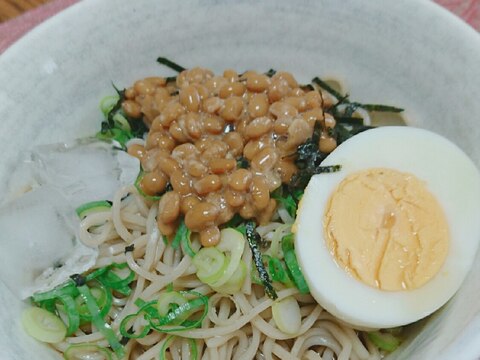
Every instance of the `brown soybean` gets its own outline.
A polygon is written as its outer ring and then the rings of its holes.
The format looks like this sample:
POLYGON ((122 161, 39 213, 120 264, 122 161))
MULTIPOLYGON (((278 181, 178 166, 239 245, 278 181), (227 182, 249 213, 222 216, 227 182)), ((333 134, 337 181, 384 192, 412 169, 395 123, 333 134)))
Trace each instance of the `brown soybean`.
POLYGON ((238 120, 243 111, 243 101, 241 97, 233 96, 226 99, 222 108, 220 111, 220 115, 222 116, 224 120, 228 122, 232 122, 238 120))
POLYGON ((243 149, 244 143, 243 137, 237 132, 230 132, 224 135, 224 142, 229 146, 230 150, 234 156, 237 156, 242 153, 243 149))
POLYGON ((225 122, 222 118, 217 116, 211 115, 203 119, 203 127, 205 131, 211 134, 219 134, 223 132, 225 122))
POLYGON ((211 226, 201 231, 200 232, 200 242, 202 246, 206 247, 213 246, 217 245, 220 241, 221 236, 219 228, 216 226, 211 226))
POLYGON ((129 155, 133 156, 139 159, 140 160, 144 157, 145 153, 145 147, 141 145, 137 144, 133 144, 129 146, 127 151, 129 155))
POLYGON ((190 194, 192 192, 191 181, 191 180, 187 174, 186 174, 181 170, 176 170, 178 171, 173 172, 171 176, 170 177, 170 183, 174 190, 178 192, 179 194, 184 195, 190 194))
POLYGON ((141 112, 141 107, 138 103, 133 100, 127 100, 122 103, 122 108, 126 115, 133 118, 137 118, 141 117, 142 113, 141 112))
POLYGON ((260 172, 264 172, 268 171, 273 168, 277 160, 278 156, 274 149, 271 147, 266 147, 254 156, 251 162, 251 167, 256 171, 260 172))
POLYGON ((160 120, 163 125, 163 126, 167 127, 182 114, 185 113, 185 109, 180 103, 172 101, 167 104, 164 109, 161 115, 160 116, 160 120))
POLYGON ((222 86, 219 91, 219 96, 221 99, 225 99, 231 96, 242 96, 245 92, 245 85, 241 83, 237 82, 231 82, 233 83, 228 83, 222 86))
POLYGON ((213 225, 219 213, 219 209, 214 205, 210 203, 206 202, 200 202, 195 205, 186 213, 185 218, 185 223, 188 228, 195 231, 200 231, 206 227, 213 225))
POLYGON ((184 196, 181 198, 180 207, 182 214, 185 214, 190 210, 197 204, 201 201, 200 200, 196 195, 191 194, 184 196))
POLYGON ((249 91, 257 92, 261 92, 265 91, 268 87, 270 83, 270 79, 265 75, 252 72, 248 75, 247 79, 246 86, 249 91))
POLYGON ((213 159, 209 162, 209 166, 212 173, 217 174, 222 174, 227 172, 230 171, 235 168, 236 164, 236 163, 235 159, 213 159))
POLYGON ((267 95, 262 93, 262 94, 253 94, 248 104, 248 108, 247 108, 249 116, 253 119, 259 117, 267 115, 269 107, 269 102, 268 97, 267 95))
POLYGON ((265 208, 269 203, 270 198, 269 189, 264 176, 257 176, 259 175, 253 177, 251 187, 251 193, 253 201, 253 204, 257 210, 261 210, 265 208))
POLYGON ((231 189, 227 189, 225 192, 225 199, 228 204, 229 205, 233 207, 238 207, 243 205, 245 201, 245 197, 244 193, 239 192, 231 189))
POLYGON ((194 187, 195 189, 199 195, 204 195, 218 190, 222 187, 222 183, 220 179, 217 175, 208 175, 195 182, 194 187))
POLYGON ((321 152, 328 153, 332 152, 337 146, 337 143, 335 139, 327 135, 327 134, 323 132, 320 136, 319 145, 319 149, 321 152))
POLYGON ((166 224, 162 221, 160 217, 157 217, 157 223, 158 229, 159 229, 161 234, 166 236, 170 236, 174 234, 176 232, 177 224, 173 223, 166 224))
POLYGON ((180 90, 179 97, 180 103, 189 111, 196 112, 199 110, 200 104, 200 97, 198 92, 195 86, 191 85, 189 85, 184 87, 184 88, 180 90))
POLYGON ((159 202, 158 215, 161 219, 161 221, 165 224, 171 223, 177 219, 180 213, 180 197, 178 193, 174 191, 169 191, 162 196, 159 202))
POLYGON ((245 169, 236 169, 230 176, 228 181, 228 185, 234 190, 239 191, 246 191, 246 190, 249 186, 252 179, 252 174, 249 170, 245 169))
POLYGON ((145 173, 140 183, 141 189, 148 195, 155 195, 162 192, 165 188, 167 183, 167 178, 162 172, 156 171, 145 173))
POLYGON ((249 138, 258 138, 270 131, 272 129, 273 123, 271 119, 267 117, 261 117, 253 120, 248 124, 245 130, 245 135, 249 138))

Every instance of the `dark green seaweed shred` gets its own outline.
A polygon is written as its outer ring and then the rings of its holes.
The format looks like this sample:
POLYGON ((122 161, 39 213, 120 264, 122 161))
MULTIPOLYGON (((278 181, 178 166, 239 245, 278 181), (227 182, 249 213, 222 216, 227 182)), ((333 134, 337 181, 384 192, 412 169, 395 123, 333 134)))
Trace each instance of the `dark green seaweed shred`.
POLYGON ((404 109, 388 105, 374 104, 369 104, 353 103, 358 105, 358 107, 362 108, 368 111, 377 112, 386 112, 399 113, 404 111, 404 109))
POLYGON ((252 221, 247 222, 245 227, 246 237, 251 250, 255 266, 256 266, 260 279, 265 289, 267 296, 274 300, 278 298, 278 296, 272 284, 268 271, 267 271, 263 262, 262 255, 259 249, 259 244, 261 240, 260 236, 256 230, 256 224, 252 221))
POLYGON ((249 168, 250 165, 248 159, 242 156, 237 159, 237 168, 242 168, 246 169, 249 168))
POLYGON ((126 143, 133 138, 143 138, 144 134, 148 132, 148 129, 142 119, 129 117, 123 111, 122 104, 125 99, 125 89, 119 90, 113 83, 112 85, 119 96, 118 100, 112 108, 106 115, 105 119, 101 124, 101 129, 95 136, 100 140, 104 140, 109 141, 114 140, 119 143, 122 150, 126 150, 126 143), (130 128, 129 130, 120 127, 117 123, 114 118, 117 115, 121 115, 127 121, 130 128))
POLYGON ((126 246, 124 251, 125 255, 127 252, 133 252, 134 250, 134 244, 133 244, 126 246))
POLYGON ((166 66, 171 69, 178 72, 181 72, 187 69, 184 67, 170 60, 165 57, 158 57, 157 60, 157 62, 161 64, 166 66))
POLYGON ((85 277, 79 274, 74 274, 69 277, 74 281, 74 282, 77 287, 85 285, 86 281, 85 277))
POLYGON ((313 175, 323 173, 327 173, 339 171, 341 167, 340 165, 322 166, 321 164, 328 154, 320 151, 318 145, 319 140, 322 128, 321 122, 316 122, 315 125, 312 137, 303 144, 299 145, 295 154, 295 158, 294 162, 299 170, 292 178, 289 184, 290 191, 297 189, 304 189, 313 175))
POLYGON ((272 68, 268 70, 265 74, 266 75, 269 77, 271 77, 276 74, 277 71, 274 69, 272 68))
POLYGON ((344 95, 332 88, 329 84, 322 80, 318 77, 316 77, 312 79, 312 82, 316 84, 326 91, 332 95, 338 100, 339 100, 346 97, 344 95))

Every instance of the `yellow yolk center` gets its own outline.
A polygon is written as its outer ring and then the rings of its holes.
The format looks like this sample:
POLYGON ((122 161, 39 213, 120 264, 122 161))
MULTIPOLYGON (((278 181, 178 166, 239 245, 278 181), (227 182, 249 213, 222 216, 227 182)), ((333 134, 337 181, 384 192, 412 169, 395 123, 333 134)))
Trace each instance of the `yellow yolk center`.
POLYGON ((327 245, 336 262, 354 277, 371 286, 379 289, 393 291, 415 289, 424 285, 438 272, 445 260, 449 245, 449 233, 446 218, 440 205, 421 180, 410 174, 388 169, 379 168, 365 170, 346 177, 330 197, 324 219, 324 229, 327 245))

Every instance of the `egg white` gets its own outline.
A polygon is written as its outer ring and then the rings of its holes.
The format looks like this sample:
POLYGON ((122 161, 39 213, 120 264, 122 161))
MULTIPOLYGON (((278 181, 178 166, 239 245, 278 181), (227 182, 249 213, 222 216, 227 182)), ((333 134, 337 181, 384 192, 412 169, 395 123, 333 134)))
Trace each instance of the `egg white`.
POLYGON ((295 226, 295 249, 301 268, 310 288, 311 293, 318 303, 333 315, 354 326, 362 328, 389 328, 414 322, 430 314, 442 306, 455 294, 470 269, 478 247, 480 238, 480 173, 466 154, 450 141, 432 132, 412 127, 382 127, 363 132, 344 142, 325 159, 322 165, 342 165, 340 172, 315 175, 309 182, 298 209, 295 226), (343 179, 354 172, 379 167, 388 168, 413 174, 423 181, 442 207, 448 222, 450 234, 449 250, 444 264, 431 280, 419 289, 393 292, 375 289, 354 278, 336 264, 326 245, 324 237, 323 218, 329 197, 343 179))

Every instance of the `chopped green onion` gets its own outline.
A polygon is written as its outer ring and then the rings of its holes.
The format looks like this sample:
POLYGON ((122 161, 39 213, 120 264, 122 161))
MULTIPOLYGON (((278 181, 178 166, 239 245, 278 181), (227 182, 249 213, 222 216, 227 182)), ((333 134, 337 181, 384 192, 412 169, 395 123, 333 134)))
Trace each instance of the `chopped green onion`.
POLYGON ((387 332, 375 331, 368 333, 368 337, 373 344, 379 348, 386 351, 391 352, 397 349, 401 342, 399 338, 392 334, 387 332))
POLYGON ((113 360, 112 352, 103 347, 97 345, 91 344, 76 344, 70 346, 65 350, 64 355, 64 360, 83 360, 87 359, 104 360, 113 360))
POLYGON ((103 335, 117 356, 120 360, 125 354, 123 347, 120 343, 111 327, 105 322, 101 314, 101 310, 99 308, 95 299, 91 293, 87 285, 83 285, 77 287, 81 295, 84 298, 86 306, 90 312, 92 317, 92 323, 103 335))
POLYGON ((76 296, 78 295, 78 291, 72 280, 68 280, 65 284, 60 285, 51 290, 46 292, 33 294, 32 297, 33 302, 39 303, 45 301, 55 299, 63 295, 76 296))
POLYGON ((203 282, 207 284, 213 283, 218 280, 223 276, 228 265, 225 255, 219 250, 215 247, 204 247, 198 251, 198 252, 193 258, 192 263, 196 266, 197 270, 196 274, 199 279, 203 282))
POLYGON ((76 210, 77 215, 82 219, 86 217, 88 215, 92 213, 110 210, 112 205, 113 204, 109 201, 96 201, 92 202, 86 203, 78 207, 76 210))
POLYGON ((255 223, 251 221, 246 224, 246 237, 251 250, 255 266, 256 266, 259 276, 266 293, 271 299, 275 300, 278 296, 271 282, 271 280, 267 270, 266 270, 262 260, 262 255, 259 249, 260 236, 257 232, 255 228, 255 223))
POLYGON ((146 315, 139 310, 137 313, 132 314, 128 315, 121 321, 119 329, 122 336, 129 339, 133 339, 142 338, 148 335, 151 329, 150 325, 145 321, 144 327, 137 333, 130 332, 129 330, 132 322, 138 318, 144 318, 146 315))
MULTIPOLYGON (((107 315, 110 310, 113 300, 112 293, 106 288, 103 285, 99 284, 99 286, 91 287, 90 288, 92 295, 95 299, 97 304, 101 311, 101 316, 104 317, 107 315)), ((76 307, 80 317, 80 321, 83 323, 87 322, 91 322, 92 316, 89 311, 82 296, 75 297, 76 307)))
POLYGON ((119 96, 117 95, 112 95, 108 96, 104 96, 100 102, 100 108, 105 117, 109 116, 108 115, 113 109, 118 102, 119 100, 119 96))
POLYGON ((218 279, 208 284, 216 287, 220 287, 228 281, 232 276, 237 269, 241 260, 242 255, 244 251, 245 245, 245 239, 242 233, 232 228, 221 229, 221 238, 219 243, 215 247, 223 253, 228 252, 230 253, 228 264, 222 276, 218 279))
POLYGON ((190 236, 190 230, 187 228, 183 219, 182 218, 178 227, 174 238, 171 244, 171 245, 173 249, 177 249, 184 240, 182 239, 190 236))
POLYGON ((284 254, 284 260, 287 267, 287 272, 293 282, 298 289, 300 293, 305 294, 309 293, 309 289, 304 277, 303 276, 294 251, 293 234, 288 234, 282 238, 282 250, 284 254))
POLYGON ((199 294, 200 296, 191 300, 168 313, 165 317, 159 318, 149 318, 150 326, 154 329, 160 332, 174 332, 187 330, 201 326, 201 324, 208 312, 208 299, 206 296, 199 294), (173 326, 176 319, 183 316, 186 313, 191 314, 203 306, 203 311, 201 316, 198 319, 190 321, 186 320, 179 326, 173 326))
POLYGON ((286 284, 291 282, 290 281, 287 272, 282 263, 282 261, 277 258, 268 256, 268 261, 267 259, 269 274, 270 274, 273 281, 275 281, 286 284))
MULTIPOLYGON (((178 339, 182 339, 182 338, 172 335, 170 335, 170 336, 166 338, 164 342, 160 351, 159 358, 160 360, 164 360, 169 359, 169 357, 167 358, 166 352, 173 342, 178 339)), ((190 349, 190 359, 192 360, 196 360, 198 356, 198 351, 196 341, 193 339, 188 338, 188 341, 190 349)))
POLYGON ((285 333, 292 335, 297 333, 301 326, 301 314, 299 305, 296 299, 292 296, 289 296, 283 299, 275 301, 272 306, 272 316, 278 328, 285 333))
POLYGON ((68 319, 67 336, 70 336, 78 330, 80 323, 80 317, 74 299, 69 295, 59 295, 58 300, 63 304, 65 313, 68 319))
POLYGON ((67 331, 66 327, 62 320, 57 316, 46 310, 38 307, 30 307, 23 311, 22 316, 22 324, 26 332, 32 337, 42 342, 49 343, 56 343, 60 342, 65 338, 67 331))
POLYGON ((230 294, 232 295, 240 290, 245 280, 247 273, 247 269, 246 265, 244 261, 240 261, 237 268, 233 274, 228 280, 228 281, 219 287, 212 286, 215 291, 226 294, 230 294))
MULTIPOLYGON (((167 316, 168 313, 183 305, 189 301, 182 295, 178 292, 174 291, 169 292, 165 292, 160 294, 157 301, 157 306, 158 314, 162 317, 167 316)), ((182 323, 187 318, 189 314, 185 314, 185 316, 179 316, 176 320, 176 324, 182 323)))
POLYGON ((142 299, 138 299, 134 302, 139 308, 137 313, 129 315, 120 323, 120 333, 127 338, 141 338, 147 335, 151 329, 164 333, 182 331, 199 327, 208 312, 208 297, 194 291, 182 291, 178 292, 187 299, 187 302, 178 306, 173 306, 163 317, 159 313, 157 300, 146 302, 142 299), (142 316, 147 322, 139 333, 130 333, 131 322, 142 316), (201 315, 191 320, 182 320, 198 312, 196 311, 203 307, 201 315), (194 296, 193 300, 188 298, 194 296), (176 324, 181 320, 181 324, 176 324))

